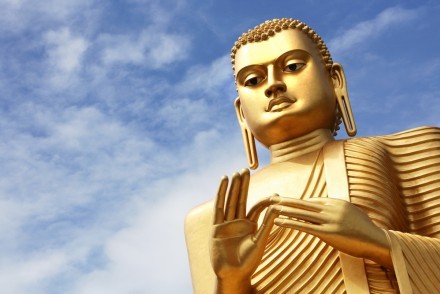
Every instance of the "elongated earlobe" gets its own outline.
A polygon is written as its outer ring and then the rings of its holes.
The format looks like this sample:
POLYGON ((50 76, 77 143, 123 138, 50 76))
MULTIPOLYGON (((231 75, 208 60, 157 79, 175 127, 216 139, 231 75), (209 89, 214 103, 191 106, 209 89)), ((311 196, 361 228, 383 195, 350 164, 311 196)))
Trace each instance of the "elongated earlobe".
POLYGON ((349 99, 346 81, 345 75, 342 67, 339 63, 334 63, 332 67, 331 73, 338 105, 340 114, 344 123, 347 134, 352 137, 356 135, 357 130, 349 99))
POLYGON ((246 123, 241 107, 241 103, 238 96, 235 101, 235 106, 237 118, 241 129, 243 140, 248 161, 249 167, 254 170, 258 167, 258 158, 257 154, 256 149, 255 139, 252 133, 249 129, 246 123))

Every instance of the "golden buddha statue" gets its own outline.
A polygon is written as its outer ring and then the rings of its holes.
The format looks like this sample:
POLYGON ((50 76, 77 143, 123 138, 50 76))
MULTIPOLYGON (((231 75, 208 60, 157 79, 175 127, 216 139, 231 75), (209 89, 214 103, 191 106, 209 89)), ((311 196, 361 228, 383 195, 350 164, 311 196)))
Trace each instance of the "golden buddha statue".
POLYGON ((356 129, 348 97, 346 79, 341 65, 333 62, 324 42, 311 28, 298 20, 282 19, 267 21, 242 35, 232 49, 233 68, 239 97, 234 102, 250 166, 254 170, 258 165, 255 143, 255 138, 270 150, 271 158, 270 164, 252 174, 247 169, 233 175, 229 185, 227 177, 222 177, 217 195, 214 199, 193 209, 186 218, 185 232, 195 293, 355 293, 440 293, 440 179, 440 129, 431 127, 424 127, 386 136, 335 140, 334 136, 342 120, 349 136, 355 135, 356 129))

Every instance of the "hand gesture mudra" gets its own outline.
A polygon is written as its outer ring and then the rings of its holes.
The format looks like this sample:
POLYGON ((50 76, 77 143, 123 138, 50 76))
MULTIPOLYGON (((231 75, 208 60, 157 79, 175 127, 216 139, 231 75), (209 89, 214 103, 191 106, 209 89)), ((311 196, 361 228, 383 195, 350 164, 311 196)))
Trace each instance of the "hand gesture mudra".
POLYGON ((258 266, 263 255, 265 246, 276 215, 267 210, 263 223, 259 228, 257 223, 260 211, 246 215, 246 206, 250 175, 249 170, 245 169, 240 173, 233 174, 230 186, 228 191, 228 177, 224 176, 221 180, 217 196, 215 202, 214 221, 212 235, 210 242, 210 253, 212 266, 217 277, 217 292, 224 293, 249 293, 251 276, 258 266))
POLYGON ((274 224, 280 226, 302 231, 315 236, 335 248, 350 255, 371 259, 384 266, 393 267, 389 254, 389 246, 383 231, 375 225, 363 211, 346 201, 327 198, 313 198, 304 200, 282 197, 275 194, 256 203, 246 216, 246 204, 250 177, 249 170, 245 169, 240 173, 235 173, 232 177, 231 184, 228 191, 228 180, 226 176, 222 178, 215 202, 214 221, 210 245, 211 262, 217 278, 217 293, 250 293, 251 277, 257 268, 262 258, 267 240, 274 224), (261 213, 267 208, 262 224, 258 227, 257 222, 261 213))
POLYGON ((389 245, 386 235, 382 229, 375 225, 366 213, 351 203, 343 200, 328 198, 311 198, 307 200, 301 200, 297 199, 276 197, 270 201, 274 203, 269 207, 272 213, 278 216, 274 222, 276 225, 301 231, 316 236, 326 243, 340 251, 355 257, 365 258, 370 259, 384 266, 391 268, 392 264, 389 251, 389 245))

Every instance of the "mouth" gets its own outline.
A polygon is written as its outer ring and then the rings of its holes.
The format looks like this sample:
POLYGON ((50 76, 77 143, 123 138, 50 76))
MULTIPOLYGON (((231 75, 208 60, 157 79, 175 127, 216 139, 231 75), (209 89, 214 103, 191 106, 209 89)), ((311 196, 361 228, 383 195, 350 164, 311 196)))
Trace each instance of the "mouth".
POLYGON ((289 107, 297 101, 298 100, 294 98, 290 98, 283 96, 282 96, 270 100, 266 109, 267 112, 278 112, 283 110, 289 107))

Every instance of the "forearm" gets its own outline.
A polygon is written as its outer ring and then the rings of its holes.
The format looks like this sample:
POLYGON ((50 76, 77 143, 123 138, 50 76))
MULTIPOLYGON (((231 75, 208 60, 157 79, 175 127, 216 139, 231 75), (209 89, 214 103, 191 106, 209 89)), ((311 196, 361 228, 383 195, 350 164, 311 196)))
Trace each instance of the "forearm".
POLYGON ((390 246, 386 231, 378 228, 378 229, 374 237, 375 241, 372 245, 366 245, 367 250, 365 256, 365 258, 369 259, 389 269, 393 269, 393 265, 391 257, 390 246))
POLYGON ((215 294, 228 294, 232 293, 237 294, 247 294, 252 293, 252 290, 251 283, 250 279, 239 280, 229 279, 217 279, 215 294))

